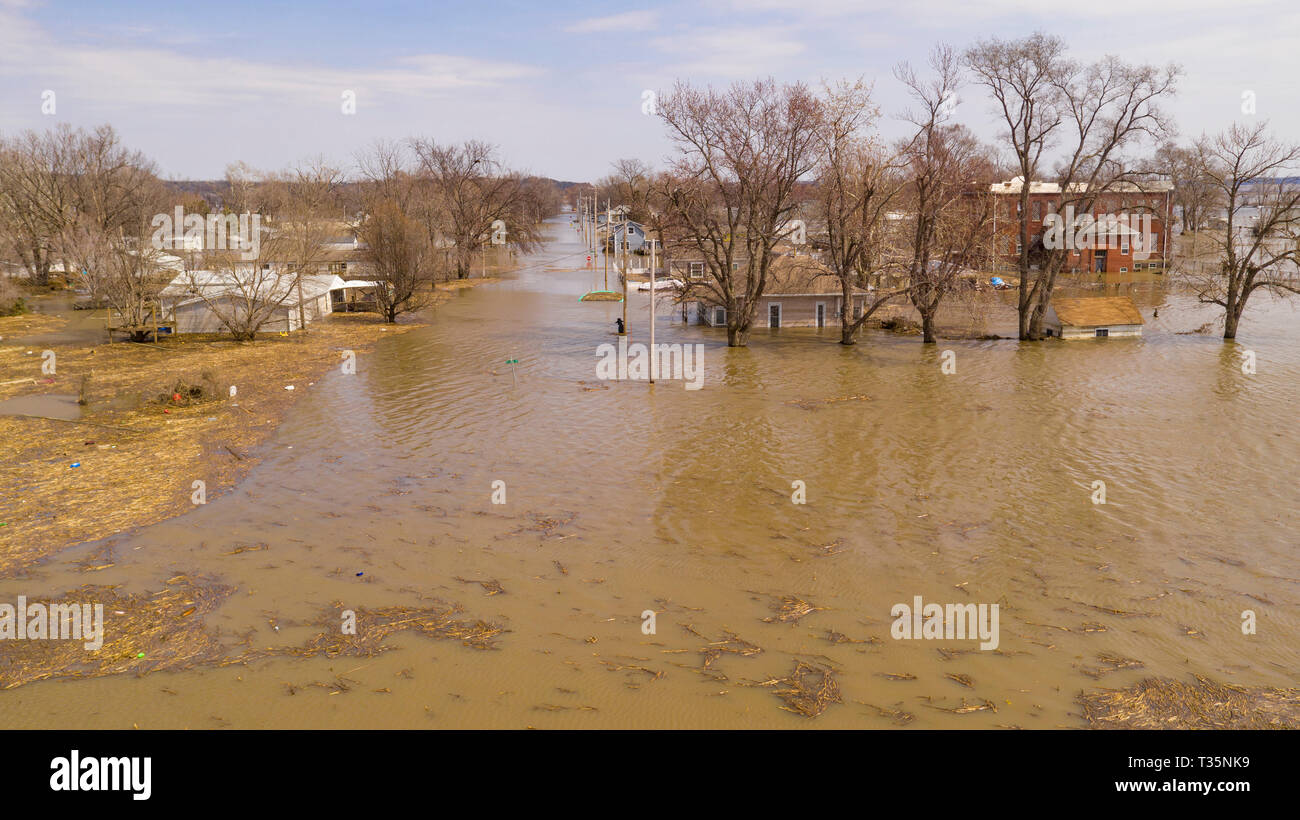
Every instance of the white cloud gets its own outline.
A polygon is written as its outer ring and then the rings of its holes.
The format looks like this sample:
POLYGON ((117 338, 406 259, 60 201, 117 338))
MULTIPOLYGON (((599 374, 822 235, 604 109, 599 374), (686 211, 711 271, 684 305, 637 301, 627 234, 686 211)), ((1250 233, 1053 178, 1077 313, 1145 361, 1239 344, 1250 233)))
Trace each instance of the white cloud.
POLYGON ((802 54, 806 49, 805 44, 784 27, 767 26, 744 28, 719 28, 715 30, 696 30, 653 38, 650 45, 675 57, 674 71, 680 76, 694 74, 725 77, 764 76, 774 73, 785 62, 802 54))
POLYGON ((633 31, 650 29, 657 23, 658 11, 632 11, 608 16, 590 18, 565 26, 564 31, 572 33, 585 33, 615 31, 633 31))

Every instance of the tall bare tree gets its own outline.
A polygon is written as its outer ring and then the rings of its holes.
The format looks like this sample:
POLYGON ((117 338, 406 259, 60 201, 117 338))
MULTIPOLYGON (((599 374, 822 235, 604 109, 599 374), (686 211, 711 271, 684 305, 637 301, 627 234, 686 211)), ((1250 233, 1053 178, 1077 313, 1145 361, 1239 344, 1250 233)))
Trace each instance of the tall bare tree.
POLYGON ((916 107, 907 117, 917 130, 900 151, 905 158, 906 200, 911 231, 907 277, 907 294, 922 319, 923 342, 935 343, 935 319, 943 299, 955 286, 959 273, 978 263, 987 244, 981 241, 992 219, 992 198, 987 185, 995 166, 990 153, 965 126, 949 123, 961 80, 958 57, 952 48, 941 44, 930 54, 931 78, 922 78, 906 63, 899 64, 894 74, 908 87, 916 107))
POLYGON ((0 235, 28 272, 32 284, 43 287, 49 284, 51 267, 58 261, 60 240, 75 215, 72 190, 69 181, 72 177, 77 134, 69 126, 64 125, 44 133, 29 131, 0 143, 0 235))
POLYGON ((1159 143, 1171 132, 1171 125, 1159 104, 1174 93, 1181 69, 1176 66, 1131 65, 1111 55, 1086 66, 1067 59, 1064 40, 1038 33, 1019 40, 1005 41, 996 38, 978 43, 964 55, 979 82, 990 91, 1007 130, 1006 136, 1022 178, 1019 194, 1019 319, 1021 339, 1040 339, 1058 272, 1063 268, 1069 251, 1065 248, 1047 249, 1037 265, 1030 263, 1037 246, 1030 234, 1030 197, 1033 183, 1041 179, 1043 153, 1059 136, 1064 157, 1051 177, 1061 191, 1056 202, 1058 213, 1071 204, 1079 214, 1088 214, 1103 193, 1132 186, 1142 173, 1127 166, 1124 152, 1146 139, 1159 143))
POLYGON ((1183 231, 1195 233, 1205 227, 1212 214, 1223 206, 1218 189, 1203 173, 1196 146, 1186 147, 1168 140, 1157 150, 1152 165, 1155 172, 1169 180, 1173 185, 1172 202, 1183 231))
POLYGON ((841 289, 841 345, 853 345, 861 328, 882 305, 905 291, 907 286, 884 287, 883 273, 897 268, 897 237, 890 217, 890 209, 896 206, 903 184, 901 156, 887 150, 871 131, 880 112, 871 99, 871 88, 860 80, 826 88, 816 146, 817 156, 815 195, 812 202, 812 216, 824 225, 826 248, 823 256, 826 267, 837 279, 841 289), (861 290, 873 291, 860 313, 853 310, 861 290))
POLYGON ((375 293, 378 308, 388 322, 395 322, 398 315, 419 310, 429 303, 437 280, 447 276, 446 258, 438 247, 439 240, 446 234, 444 212, 440 209, 437 189, 413 175, 407 152, 402 144, 380 141, 357 159, 362 175, 360 186, 364 212, 357 234, 365 246, 364 255, 369 277, 378 283, 375 293))
POLYGON ((789 223, 796 207, 799 182, 815 167, 820 104, 803 84, 778 86, 771 78, 747 83, 737 83, 724 90, 701 89, 679 82, 658 110, 677 149, 670 182, 659 198, 680 232, 680 242, 704 259, 705 278, 687 285, 726 307, 729 346, 744 346, 775 254, 775 245, 792 232, 789 223))
POLYGON ((1250 298, 1259 289, 1278 294, 1300 294, 1300 188, 1293 176, 1300 167, 1300 145, 1278 141, 1269 135, 1267 121, 1251 125, 1236 124, 1218 136, 1200 138, 1197 143, 1199 171, 1226 205, 1227 231, 1210 235, 1220 257, 1217 269, 1190 275, 1200 301, 1224 307, 1224 339, 1236 338, 1241 317, 1250 298))
POLYGON ((458 278, 466 278, 472 268, 474 255, 497 236, 499 225, 505 225, 504 242, 517 250, 526 251, 539 247, 542 236, 537 219, 537 188, 523 174, 506 168, 498 158, 496 148, 488 143, 472 140, 454 145, 441 145, 429 139, 412 139, 411 144, 418 162, 418 172, 433 189, 447 218, 446 228, 454 245, 456 270, 458 278))

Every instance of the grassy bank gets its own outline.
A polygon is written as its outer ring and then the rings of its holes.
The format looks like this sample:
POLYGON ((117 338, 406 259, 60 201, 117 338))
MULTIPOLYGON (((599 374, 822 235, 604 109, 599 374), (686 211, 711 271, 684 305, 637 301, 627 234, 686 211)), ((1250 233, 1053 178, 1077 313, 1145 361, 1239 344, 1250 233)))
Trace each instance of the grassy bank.
POLYGON ((191 510, 192 481, 203 479, 208 498, 237 482, 256 462, 255 448, 268 438, 296 400, 318 379, 341 363, 343 349, 361 354, 382 338, 413 329, 413 324, 385 325, 373 314, 334 315, 310 327, 306 334, 269 334, 251 343, 238 343, 216 335, 175 337, 155 345, 124 343, 86 347, 54 346, 56 373, 43 374, 41 351, 0 340, 0 400, 21 396, 84 395, 83 413, 77 422, 0 415, 0 439, 6 443, 0 476, 0 573, 7 576, 64 548, 191 510))

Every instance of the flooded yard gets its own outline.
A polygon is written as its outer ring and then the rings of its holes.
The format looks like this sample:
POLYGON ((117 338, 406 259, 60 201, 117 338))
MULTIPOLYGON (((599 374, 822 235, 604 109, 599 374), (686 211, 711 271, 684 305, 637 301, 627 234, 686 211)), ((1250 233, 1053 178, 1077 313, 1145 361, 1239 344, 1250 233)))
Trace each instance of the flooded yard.
MULTIPOLYGON (((0 601, 75 596, 83 585, 115 586, 115 595, 155 593, 180 574, 224 593, 188 612, 235 663, 158 664, 172 656, 166 640, 143 632, 115 675, 38 681, 0 692, 2 727, 984 727, 1082 727, 1079 692, 1193 674, 1236 686, 1294 687, 1300 659, 1300 569, 1297 564, 1300 353, 1294 308, 1258 297, 1236 343, 1189 332, 1214 317, 1185 298, 1148 284, 1132 292, 1148 321, 1143 338, 1073 342, 941 341, 871 331, 853 348, 838 346, 838 330, 754 330, 749 348, 727 349, 725 331, 681 323, 678 310, 661 305, 656 342, 704 345, 702 390, 685 390, 682 381, 598 381, 595 366, 623 305, 577 300, 593 284, 573 229, 556 222, 553 241, 504 282, 461 292, 433 312, 429 326, 383 340, 348 374, 335 370, 300 400, 238 488, 174 519, 63 552, 24 576, 0 581, 0 601), (342 629, 346 611, 365 613, 449 605, 499 631, 484 649, 439 630, 386 631, 380 652, 330 654, 311 641, 342 629), (893 609, 923 603, 999 605, 997 649, 964 638, 895 638, 893 609), (1242 373, 1244 350, 1254 352, 1257 373, 1242 373), (1242 634, 1246 610, 1257 617, 1256 634, 1242 634)), ((633 293, 628 309, 632 342, 647 342, 648 293, 633 293)), ((106 644, 129 645, 106 605, 106 644)), ((142 491, 189 493, 190 475, 142 491)))

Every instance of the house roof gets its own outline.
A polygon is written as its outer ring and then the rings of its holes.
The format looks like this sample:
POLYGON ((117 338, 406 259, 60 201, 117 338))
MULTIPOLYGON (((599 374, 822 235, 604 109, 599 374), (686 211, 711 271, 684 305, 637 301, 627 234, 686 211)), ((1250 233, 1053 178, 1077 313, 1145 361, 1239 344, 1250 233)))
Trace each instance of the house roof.
POLYGON ((1109 297, 1056 298, 1052 300, 1052 306, 1062 324, 1080 327, 1095 327, 1111 325, 1140 325, 1144 322, 1139 311, 1128 296, 1109 297))
MULTIPOLYGON (((764 296, 837 295, 841 295, 842 291, 840 281, 827 266, 807 255, 781 255, 772 260, 764 289, 764 296)), ((864 289, 854 288, 855 293, 867 293, 864 289)))
POLYGON ((300 292, 303 301, 312 300, 331 290, 344 287, 343 280, 336 275, 302 275, 301 286, 297 287, 294 277, 288 274, 280 275, 267 272, 241 271, 235 274, 225 271, 193 271, 180 273, 160 292, 160 296, 174 298, 177 306, 205 299, 218 299, 227 295, 243 296, 251 292, 260 300, 278 302, 284 306, 297 306, 300 292))

